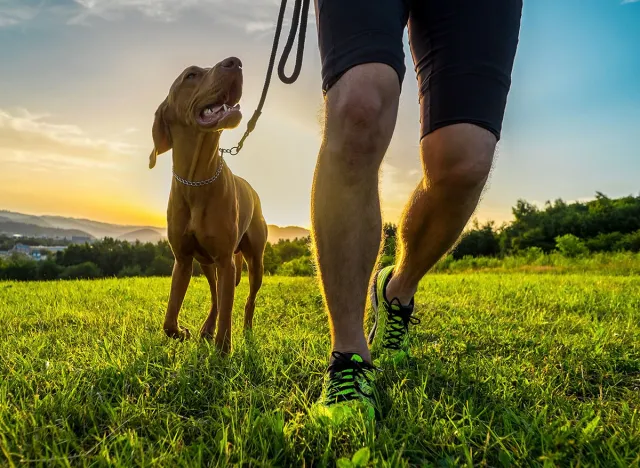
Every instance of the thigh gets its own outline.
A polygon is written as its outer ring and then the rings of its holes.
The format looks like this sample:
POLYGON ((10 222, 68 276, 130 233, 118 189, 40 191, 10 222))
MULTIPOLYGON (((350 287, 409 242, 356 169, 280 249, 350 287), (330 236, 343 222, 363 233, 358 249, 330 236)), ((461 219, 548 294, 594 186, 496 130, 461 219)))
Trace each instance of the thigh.
POLYGON ((401 85, 404 78, 405 71, 402 37, 409 15, 408 0, 316 0, 316 9, 319 45, 322 64, 322 86, 325 93, 351 68, 366 63, 381 63, 389 65, 396 71, 401 85))
POLYGON ((421 111, 421 137, 439 128, 456 123, 471 123, 490 131, 499 141, 506 103, 511 84, 511 75, 519 36, 522 7, 522 0, 412 0, 409 22, 409 34, 411 49, 419 84, 421 111))

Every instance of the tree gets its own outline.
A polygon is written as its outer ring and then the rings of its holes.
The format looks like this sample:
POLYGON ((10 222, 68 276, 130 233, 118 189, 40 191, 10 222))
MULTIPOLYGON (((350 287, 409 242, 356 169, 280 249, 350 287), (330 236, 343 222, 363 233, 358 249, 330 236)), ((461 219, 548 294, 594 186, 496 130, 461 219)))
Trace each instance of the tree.
POLYGON ((163 256, 156 256, 153 260, 150 265, 145 272, 145 276, 171 276, 173 268, 174 261, 172 258, 171 260, 163 256))
POLYGON ((266 245, 264 255, 264 273, 271 275, 275 274, 282 262, 281 258, 278 255, 275 251, 272 245, 268 242, 266 245))
POLYGON ((54 280, 58 279, 64 268, 59 265, 52 259, 48 259, 44 261, 38 263, 38 279, 43 280, 54 280))
POLYGON ((589 252, 583 241, 577 237, 571 234, 565 234, 567 235, 560 236, 556 238, 557 249, 565 256, 571 258, 581 256, 589 252))
POLYGON ((500 243, 497 234, 494 230, 494 221, 487 222, 484 226, 480 226, 476 220, 473 224, 473 229, 463 234, 459 242, 452 253, 453 259, 460 259, 466 256, 497 256, 500 252, 500 243))
POLYGON ((3 270, 3 277, 8 280, 23 281, 31 281, 36 280, 38 276, 37 264, 38 263, 21 254, 14 254, 5 266, 3 270))
POLYGON ((91 262, 85 262, 80 264, 67 267, 61 274, 60 277, 62 279, 92 279, 101 277, 102 273, 97 265, 91 262))

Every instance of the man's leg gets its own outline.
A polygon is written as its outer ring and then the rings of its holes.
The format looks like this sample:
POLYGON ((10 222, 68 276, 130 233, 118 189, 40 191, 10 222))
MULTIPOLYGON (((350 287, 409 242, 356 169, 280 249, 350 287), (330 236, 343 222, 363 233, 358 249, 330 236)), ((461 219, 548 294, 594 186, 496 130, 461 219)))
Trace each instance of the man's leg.
POLYGON ((475 209, 490 172, 495 147, 500 135, 518 39, 522 2, 517 0, 429 0, 412 3, 409 22, 409 34, 412 53, 418 77, 421 107, 421 154, 424 176, 405 208, 398 231, 398 255, 396 265, 377 272, 371 294, 376 321, 370 337, 374 352, 392 358, 393 362, 404 358, 409 350, 408 331, 410 324, 418 322, 413 316, 413 298, 420 280, 455 242, 475 209))
POLYGON ((398 298, 402 304, 408 304, 415 293, 420 280, 455 242, 474 211, 490 172, 496 144, 500 135, 518 40, 522 6, 521 0, 431 0, 414 3, 409 22, 412 53, 418 76, 421 100, 421 158, 425 177, 415 190, 405 210, 398 230, 399 248, 396 267, 386 289, 388 299, 398 298))
POLYGON ((372 63, 357 66, 349 70, 331 87, 326 96, 326 115, 323 141, 316 168, 312 194, 312 228, 322 286, 330 317, 333 351, 360 354, 365 360, 370 361, 370 355, 364 334, 363 323, 367 288, 380 247, 382 227, 378 186, 380 165, 393 133, 397 115, 400 87, 397 73, 389 65, 372 63))
POLYGON ((409 304, 416 291, 420 280, 457 240, 476 207, 490 171, 497 139, 491 132, 472 124, 457 124, 438 129, 421 140, 421 156, 424 172, 423 180, 419 183, 405 209, 398 230, 398 255, 395 271, 387 286, 387 298, 398 298, 403 305, 409 304))

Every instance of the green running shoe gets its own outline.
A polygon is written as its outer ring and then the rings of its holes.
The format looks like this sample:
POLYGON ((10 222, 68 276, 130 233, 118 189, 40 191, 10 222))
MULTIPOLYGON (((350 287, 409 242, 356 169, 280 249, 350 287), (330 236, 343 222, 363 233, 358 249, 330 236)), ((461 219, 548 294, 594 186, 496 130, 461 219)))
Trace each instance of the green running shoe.
POLYGON ((409 325, 416 325, 420 323, 419 319, 413 316, 414 306, 413 297, 409 306, 403 306, 398 299, 394 297, 390 302, 387 298, 385 291, 393 272, 394 265, 383 268, 377 273, 372 284, 370 294, 371 302, 374 312, 374 324, 368 339, 372 353, 379 357, 381 361, 390 361, 396 364, 401 362, 410 357, 408 335, 409 325))
POLYGON ((332 355, 333 361, 329 366, 324 382, 322 396, 314 408, 316 413, 329 419, 333 422, 339 423, 360 413, 367 420, 375 420, 376 410, 376 404, 373 386, 373 374, 376 368, 364 361, 362 357, 358 354, 343 353, 334 351, 332 355))

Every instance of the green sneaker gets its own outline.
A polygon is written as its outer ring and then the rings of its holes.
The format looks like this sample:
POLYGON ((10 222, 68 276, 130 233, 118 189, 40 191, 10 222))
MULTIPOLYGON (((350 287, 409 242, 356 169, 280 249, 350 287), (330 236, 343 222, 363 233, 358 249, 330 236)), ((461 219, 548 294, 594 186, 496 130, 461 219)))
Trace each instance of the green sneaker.
POLYGON ((379 357, 383 361, 390 360, 394 363, 398 363, 410 357, 408 334, 409 325, 416 325, 420 323, 419 319, 413 316, 414 306, 413 297, 409 306, 403 306, 397 298, 391 300, 387 299, 385 291, 393 272, 394 265, 383 268, 377 273, 372 284, 370 294, 371 302, 374 312, 374 324, 368 339, 372 353, 379 357))
POLYGON ((359 413, 369 420, 375 419, 376 411, 376 405, 373 386, 373 374, 376 369, 370 364, 364 361, 362 357, 358 354, 343 353, 334 351, 332 355, 333 361, 329 366, 324 382, 322 395, 319 401, 315 406, 316 413, 338 423, 359 413))

